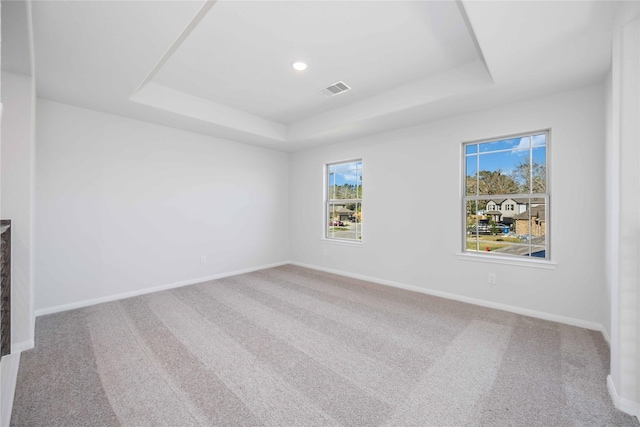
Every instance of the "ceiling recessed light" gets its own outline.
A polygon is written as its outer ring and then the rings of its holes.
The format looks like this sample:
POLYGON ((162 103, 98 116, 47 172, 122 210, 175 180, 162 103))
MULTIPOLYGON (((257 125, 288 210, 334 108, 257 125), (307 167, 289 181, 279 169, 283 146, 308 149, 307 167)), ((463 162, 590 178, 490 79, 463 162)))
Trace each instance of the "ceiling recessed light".
POLYGON ((297 61, 292 64, 293 69, 294 69, 298 71, 303 71, 307 69, 308 67, 307 63, 301 61, 297 61))

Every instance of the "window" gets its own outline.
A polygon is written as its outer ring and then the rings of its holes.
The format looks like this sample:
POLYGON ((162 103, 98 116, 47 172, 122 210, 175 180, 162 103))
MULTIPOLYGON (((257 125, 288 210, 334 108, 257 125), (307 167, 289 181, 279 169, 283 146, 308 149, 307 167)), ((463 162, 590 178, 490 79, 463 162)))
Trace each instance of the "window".
POLYGON ((334 163, 326 165, 326 175, 327 179, 325 215, 326 238, 340 240, 362 242, 362 160, 354 160, 349 162, 334 163))
POLYGON ((503 139, 469 143, 463 144, 464 168, 464 193, 463 200, 464 222, 463 228, 464 232, 463 252, 518 257, 535 257, 549 259, 549 199, 547 174, 549 131, 541 131, 503 139), (518 206, 516 211, 514 204, 507 204, 505 211, 513 211, 502 213, 488 208, 496 198, 513 200, 518 206))

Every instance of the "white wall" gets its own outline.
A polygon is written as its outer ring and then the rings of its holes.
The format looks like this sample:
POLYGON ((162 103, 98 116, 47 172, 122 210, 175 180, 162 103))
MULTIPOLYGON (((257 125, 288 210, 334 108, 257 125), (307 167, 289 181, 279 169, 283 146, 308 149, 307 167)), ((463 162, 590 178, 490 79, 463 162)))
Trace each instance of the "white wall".
POLYGON ((131 294, 286 261, 289 250, 289 154, 231 142, 39 99, 36 148, 36 311, 40 314, 131 294), (207 262, 201 263, 201 256, 206 256, 207 262))
POLYGON ((605 126, 604 87, 596 86, 466 115, 346 143, 294 153, 291 166, 292 256, 295 262, 483 301, 551 315, 546 317, 566 320, 586 326, 598 327, 603 321, 604 277, 604 166, 605 126), (551 129, 549 173, 551 181, 551 255, 558 268, 551 270, 460 260, 455 256, 461 249, 461 142, 547 128, 551 129), (337 245, 323 241, 323 165, 327 162, 359 158, 364 160, 363 247, 337 245), (488 272, 497 273, 497 286, 487 285, 488 272))
POLYGON ((0 363, 0 426, 9 426, 21 351, 34 347, 33 267, 34 171, 35 144, 34 139, 35 105, 35 86, 33 74, 32 28, 30 2, 26 1, 6 2, 2 3, 2 69, 1 76, 3 109, 1 129, 0 203, 0 217, 12 220, 12 269, 11 354, 3 357, 0 363))
POLYGON ((0 378, 1 382, 0 395, 0 425, 3 427, 8 427, 10 423, 11 414, 13 403, 21 353, 12 353, 8 355, 5 355, 0 363, 0 378))
POLYGON ((613 100, 613 92, 612 71, 610 70, 605 80, 605 118, 606 136, 605 157, 606 161, 605 168, 605 204, 607 208, 605 214, 605 299, 603 309, 603 327, 607 334, 612 338, 612 301, 614 289, 614 284, 617 280, 618 245, 619 203, 618 181, 619 177, 619 148, 614 144, 613 113, 614 109, 613 100))
POLYGON ((612 212, 609 228, 612 237, 609 243, 612 253, 612 262, 608 264, 607 277, 610 292, 611 310, 611 374, 608 379, 609 389, 616 407, 640 418, 640 218, 640 100, 640 21, 637 13, 634 21, 624 23, 614 30, 612 66, 608 104, 609 122, 607 151, 611 172, 607 209, 612 212))
POLYGON ((35 103, 32 77, 2 71, 2 81, 3 85, 2 98, 4 109, 2 120, 1 177, 1 218, 12 220, 12 351, 33 347, 33 333, 34 327, 33 314, 32 263, 32 227, 34 204, 33 197, 35 148, 33 130, 35 103))
POLYGON ((21 351, 32 348, 34 344, 33 270, 33 217, 34 205, 33 196, 35 147, 33 129, 35 105, 34 77, 15 74, 2 70, 2 100, 3 108, 1 132, 1 218, 12 220, 11 235, 12 261, 11 282, 12 292, 11 331, 11 355, 3 357, 0 366, 0 425, 5 426, 9 424, 21 351))

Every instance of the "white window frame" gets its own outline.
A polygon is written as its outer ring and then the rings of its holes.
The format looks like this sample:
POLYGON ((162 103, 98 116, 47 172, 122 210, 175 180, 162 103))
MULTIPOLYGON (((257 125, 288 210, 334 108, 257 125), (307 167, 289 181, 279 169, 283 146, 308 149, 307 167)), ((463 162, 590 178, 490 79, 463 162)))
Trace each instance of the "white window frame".
MULTIPOLYGON (((330 199, 330 176, 329 169, 331 166, 361 162, 360 173, 364 168, 364 162, 362 158, 357 158, 355 159, 329 162, 324 165, 324 197, 323 220, 324 224, 323 231, 323 240, 332 243, 338 243, 358 245, 358 246, 362 244, 364 232, 363 231, 364 228, 362 222, 359 223, 360 231, 360 239, 341 238, 332 236, 329 235, 330 228, 329 223, 329 210, 332 202, 338 202, 348 204, 355 203, 360 205, 362 211, 363 207, 363 197, 352 199, 330 199)), ((364 190, 363 183, 360 183, 360 184, 364 190)))
MULTIPOLYGON (((540 130, 465 142, 461 146, 461 172, 462 177, 461 186, 461 251, 458 255, 458 259, 477 261, 488 261, 512 265, 537 266, 541 268, 550 268, 554 269, 556 264, 552 262, 551 253, 551 204, 551 186, 550 167, 551 129, 540 130), (486 200, 490 198, 502 198, 506 199, 519 198, 543 198, 546 207, 545 242, 545 258, 528 257, 519 255, 499 254, 490 252, 468 251, 466 246, 467 240, 467 230, 466 205, 469 200, 486 200), (546 134, 546 193, 532 193, 530 187, 530 194, 499 194, 466 196, 466 164, 467 158, 466 147, 470 145, 478 145, 476 158, 479 163, 480 144, 489 143, 513 138, 532 137, 541 134, 546 134)), ((532 160, 533 143, 529 148, 529 155, 532 160)), ((529 241, 530 250, 534 245, 529 241)), ((531 216, 529 229, 531 230, 531 216)))

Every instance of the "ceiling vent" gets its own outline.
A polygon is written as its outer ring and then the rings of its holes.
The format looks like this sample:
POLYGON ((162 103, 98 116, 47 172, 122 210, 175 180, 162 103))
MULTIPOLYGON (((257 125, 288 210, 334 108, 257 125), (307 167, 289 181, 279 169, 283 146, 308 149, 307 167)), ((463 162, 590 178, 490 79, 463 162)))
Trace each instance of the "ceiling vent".
POLYGON ((327 96, 331 97, 345 92, 351 89, 348 85, 341 81, 334 83, 323 89, 322 90, 321 92, 327 96))

